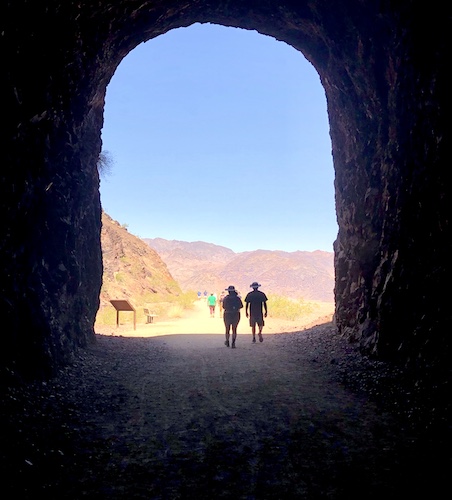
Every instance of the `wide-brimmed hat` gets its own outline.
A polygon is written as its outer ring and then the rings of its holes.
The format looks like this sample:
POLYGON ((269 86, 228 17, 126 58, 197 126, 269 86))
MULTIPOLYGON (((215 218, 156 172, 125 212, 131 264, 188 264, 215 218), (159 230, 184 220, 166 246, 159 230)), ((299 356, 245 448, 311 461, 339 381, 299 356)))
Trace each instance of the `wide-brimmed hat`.
POLYGON ((226 289, 224 290, 228 291, 235 291, 235 287, 232 285, 231 285, 226 289))
POLYGON ((262 285, 257 282, 253 282, 250 286, 252 288, 257 288, 261 286, 262 285))

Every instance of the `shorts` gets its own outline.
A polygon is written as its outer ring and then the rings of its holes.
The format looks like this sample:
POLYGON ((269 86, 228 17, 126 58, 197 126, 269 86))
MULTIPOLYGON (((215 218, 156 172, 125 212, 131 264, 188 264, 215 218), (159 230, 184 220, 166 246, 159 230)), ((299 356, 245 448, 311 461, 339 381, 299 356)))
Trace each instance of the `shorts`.
POLYGON ((262 315, 258 315, 260 316, 250 316, 249 319, 249 323, 251 327, 255 326, 256 324, 260 327, 263 327, 265 324, 264 319, 262 315))
POLYGON ((225 311, 223 315, 224 322, 225 326, 237 326, 240 320, 240 312, 232 311, 225 311))

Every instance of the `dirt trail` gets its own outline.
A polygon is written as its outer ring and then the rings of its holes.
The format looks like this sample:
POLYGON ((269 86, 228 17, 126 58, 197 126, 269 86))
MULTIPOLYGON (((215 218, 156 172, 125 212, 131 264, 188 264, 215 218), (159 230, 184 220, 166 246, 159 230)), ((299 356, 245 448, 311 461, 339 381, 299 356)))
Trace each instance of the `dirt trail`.
MULTIPOLYGON (((138 323, 134 330, 131 312, 127 316, 120 313, 120 326, 96 325, 96 333, 106 335, 114 335, 130 337, 136 336, 141 337, 151 337, 163 335, 182 334, 224 334, 224 323, 217 306, 215 316, 211 319, 206 300, 202 299, 195 302, 193 310, 185 312, 183 317, 170 320, 161 320, 157 317, 154 323, 150 324, 138 323)), ((334 311, 334 303, 318 302, 312 302, 313 306, 312 312, 305 314, 302 318, 293 321, 274 318, 270 315, 265 321, 264 333, 278 333, 299 331, 313 326, 331 321, 334 311)), ((241 315, 241 319, 238 329, 239 335, 250 335, 251 331, 243 308, 241 315)))
POLYGON ((271 333, 279 324, 268 318, 263 343, 252 344, 250 330, 245 317, 240 324, 236 350, 228 348, 223 343, 223 324, 220 318, 210 318, 204 303, 183 320, 138 326, 136 331, 128 325, 106 329, 96 336, 96 343, 84 352, 53 382, 14 394, 6 403, 21 416, 13 417, 3 425, 7 438, 2 440, 2 469, 8 478, 5 498, 35 498, 44 491, 47 498, 109 500, 225 499, 238 500, 328 499, 339 500, 421 497, 435 498, 434 488, 443 486, 443 469, 425 481, 427 468, 440 464, 429 440, 414 433, 405 417, 387 409, 395 407, 393 400, 384 402, 371 397, 369 390, 353 391, 342 383, 345 373, 353 373, 357 381, 374 365, 363 365, 353 348, 339 337, 331 322, 293 333, 271 333))

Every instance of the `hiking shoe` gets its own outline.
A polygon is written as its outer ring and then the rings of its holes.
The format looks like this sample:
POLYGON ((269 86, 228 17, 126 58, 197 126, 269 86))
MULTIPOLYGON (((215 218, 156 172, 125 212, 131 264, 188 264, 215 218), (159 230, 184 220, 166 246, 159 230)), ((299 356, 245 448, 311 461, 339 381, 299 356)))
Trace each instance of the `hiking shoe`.
POLYGON ((252 340, 252 343, 256 343, 256 339, 254 337, 252 340))
POLYGON ((224 343, 226 347, 229 347, 229 342, 227 339, 224 343))
POLYGON ((236 348, 235 343, 232 343, 231 349, 232 348, 236 348))
POLYGON ((259 342, 263 342, 263 339, 262 334, 259 334, 259 342))

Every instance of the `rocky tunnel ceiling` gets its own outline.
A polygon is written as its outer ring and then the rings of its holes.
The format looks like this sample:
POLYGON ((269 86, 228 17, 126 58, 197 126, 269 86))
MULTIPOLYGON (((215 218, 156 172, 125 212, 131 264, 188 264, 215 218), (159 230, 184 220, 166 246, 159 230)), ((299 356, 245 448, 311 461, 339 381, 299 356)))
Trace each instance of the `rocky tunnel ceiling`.
POLYGON ((427 10, 410 1, 394 2, 346 0, 335 4, 323 1, 152 1, 120 0, 28 2, 19 0, 3 2, 1 14, 6 110, 3 139, 6 162, 2 170, 1 197, 5 227, 0 256, 2 304, 6 328, 1 365, 23 373, 50 373, 71 357, 72 350, 92 340, 102 274, 99 185, 96 165, 100 150, 105 90, 120 61, 137 45, 177 27, 206 22, 255 30, 287 43, 303 53, 318 71, 327 99, 335 174, 335 192, 339 234, 335 243, 336 319, 339 331, 376 356, 443 363, 449 350, 450 307, 446 303, 450 249, 449 215, 450 197, 446 177, 446 103, 448 46, 447 35, 450 24, 450 8, 447 4, 427 10))

